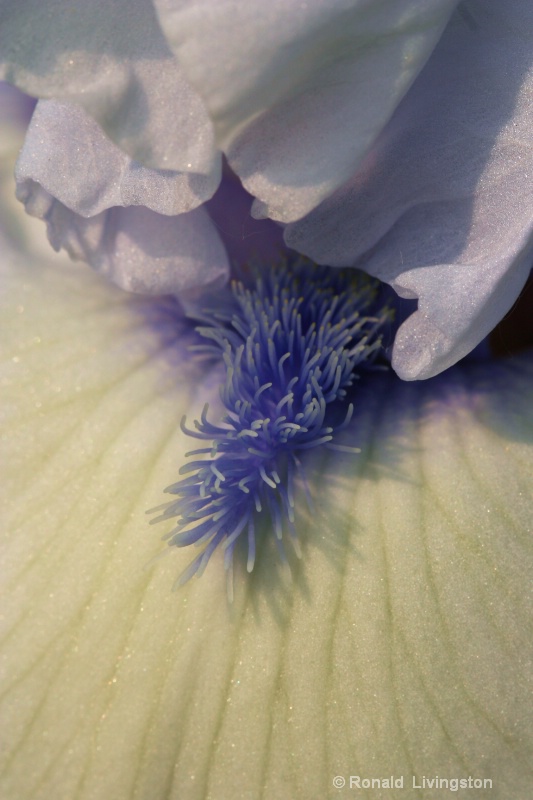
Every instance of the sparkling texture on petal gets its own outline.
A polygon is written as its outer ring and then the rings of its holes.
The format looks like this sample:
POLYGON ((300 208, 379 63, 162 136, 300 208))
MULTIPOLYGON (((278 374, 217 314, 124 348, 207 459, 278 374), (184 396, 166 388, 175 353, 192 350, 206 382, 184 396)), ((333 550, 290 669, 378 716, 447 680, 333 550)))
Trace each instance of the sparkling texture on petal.
POLYGON ((303 216, 350 176, 424 64, 458 0, 343 0, 333 3, 328 0, 280 0, 239 2, 235 0, 154 0, 163 30, 192 83, 204 99, 215 126, 217 140, 247 189, 259 199, 254 213, 287 222, 303 216))
POLYGON ((462 5, 448 27, 435 52, 355 177, 302 221, 287 227, 286 242, 320 263, 357 266, 391 284, 402 297, 419 297, 419 310, 400 327, 393 354, 393 366, 403 379, 427 378, 449 367, 480 342, 511 307, 527 278, 533 259, 533 6, 528 0, 488 1, 462 5))
POLYGON ((113 206, 143 205, 161 214, 174 215, 190 211, 212 196, 220 181, 220 167, 207 176, 187 171, 182 173, 150 169, 131 159, 109 140, 97 123, 77 105, 44 100, 37 103, 16 168, 16 176, 18 184, 33 181, 39 184, 50 194, 76 213, 86 217, 93 216, 113 206))
MULTIPOLYGON (((468 776, 492 778, 491 800, 526 800, 530 795, 533 733, 530 711, 533 642, 531 492, 533 476, 533 371, 530 358, 450 373, 429 383, 407 384, 385 375, 361 401, 354 422, 354 443, 363 448, 359 456, 322 455, 307 466, 317 509, 300 528, 305 554, 289 583, 277 572, 275 554, 264 553, 254 574, 238 582, 233 608, 228 609, 221 569, 211 569, 210 580, 189 583, 176 594, 168 590, 189 555, 177 550, 147 571, 142 569, 156 552, 144 514, 190 446, 176 422, 182 412, 194 417, 215 386, 173 340, 171 320, 157 303, 115 291, 91 273, 27 264, 6 272, 2 267, 2 316, 3 464, 10 467, 0 490, 9 526, 3 549, 2 655, 4 692, 0 708, 6 740, 3 750, 0 793, 10 800, 93 800, 97 799, 202 800, 206 797, 281 800, 339 797, 331 782, 334 775, 406 776, 468 776)), ((404 789, 409 800, 425 795, 404 789)))
POLYGON ((79 104, 97 120, 113 141, 138 162, 154 168, 196 172, 207 175, 217 168, 212 127, 202 102, 189 85, 165 41, 150 0, 92 0, 84 3, 67 0, 0 0, 0 76, 34 96, 66 100, 79 104))
POLYGON ((168 294, 182 295, 212 284, 224 283, 229 273, 229 266, 225 248, 208 214, 202 206, 179 216, 164 216, 143 207, 111 208, 91 218, 81 217, 51 196, 38 184, 28 180, 18 186, 18 195, 28 213, 46 221, 49 241, 55 250, 65 249, 74 260, 82 260, 126 291, 157 295, 168 294))

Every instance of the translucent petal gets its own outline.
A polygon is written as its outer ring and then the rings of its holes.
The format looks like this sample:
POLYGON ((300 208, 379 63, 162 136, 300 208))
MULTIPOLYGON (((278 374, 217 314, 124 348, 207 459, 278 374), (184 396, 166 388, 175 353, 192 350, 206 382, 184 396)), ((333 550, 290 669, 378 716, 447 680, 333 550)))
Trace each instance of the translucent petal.
POLYGON ((18 183, 35 182, 77 214, 88 217, 114 206, 144 205, 161 214, 174 215, 192 210, 214 194, 220 179, 220 167, 208 176, 196 174, 190 171, 179 172, 149 169, 132 160, 107 138, 97 123, 78 106, 54 101, 40 101, 35 109, 17 165, 16 174, 18 183))
POLYGON ((427 378, 450 366, 480 342, 511 307, 526 280, 533 261, 533 180, 533 100, 533 6, 526 0, 513 0, 503 5, 497 0, 463 5, 450 24, 436 50, 356 176, 304 220, 287 227, 286 242, 320 262, 336 265, 356 264, 390 284, 404 297, 419 297, 419 310, 399 330, 393 355, 394 367, 403 379, 427 378))
POLYGON ((239 3, 234 0, 153 0, 164 32, 192 84, 204 99, 215 126, 217 139, 248 190, 260 200, 254 213, 284 221, 295 220, 308 212, 351 175, 430 54, 457 0, 373 0, 345 0, 333 3, 322 0, 276 0, 239 3))
POLYGON ((153 295, 170 294, 180 295, 203 286, 225 282, 230 271, 224 246, 204 207, 176 216, 163 216, 143 207, 111 208, 91 218, 83 218, 52 197, 36 183, 27 180, 23 185, 19 185, 18 194, 30 214, 46 221, 49 241, 56 250, 65 249, 74 260, 82 260, 125 290, 153 295))
POLYGON ((291 582, 280 572, 276 555, 263 547, 252 577, 237 569, 234 604, 228 607, 221 554, 215 554, 205 576, 173 594, 169 587, 191 556, 184 550, 143 569, 160 549, 159 530, 146 527, 145 509, 161 502, 161 488, 174 479, 190 444, 178 429, 181 414, 198 415, 206 396, 216 396, 216 378, 185 356, 183 334, 170 306, 119 292, 88 272, 31 263, 7 269, 4 253, 1 303, 4 478, 0 490, 9 525, 4 545, 2 621, 3 689, 1 711, 6 740, 2 755, 2 796, 19 800, 131 798, 166 800, 262 796, 287 800, 334 796, 333 776, 403 776, 410 798, 412 776, 492 778, 491 799, 528 798, 532 777, 531 666, 532 660, 531 519, 533 367, 530 359, 456 371, 428 383, 406 384, 387 374, 361 390, 350 442, 363 448, 359 456, 320 453, 306 468, 316 507, 311 515, 298 496, 298 527, 305 551, 291 582))
POLYGON ((150 0, 93 0, 89 3, 59 0, 0 0, 0 76, 34 96, 61 99, 79 104, 97 120, 113 141, 138 162, 158 169, 188 170, 207 175, 217 168, 211 124, 200 98, 190 87, 163 37, 150 0))

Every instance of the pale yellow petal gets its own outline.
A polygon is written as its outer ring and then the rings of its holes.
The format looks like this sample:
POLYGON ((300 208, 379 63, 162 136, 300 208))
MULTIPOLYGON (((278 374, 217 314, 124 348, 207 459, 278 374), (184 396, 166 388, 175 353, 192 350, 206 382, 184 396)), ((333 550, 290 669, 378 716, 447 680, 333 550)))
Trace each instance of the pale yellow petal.
MULTIPOLYGON (((10 511, 4 558, 2 723, 4 740, 2 797, 8 800, 199 800, 320 798, 357 795, 354 789, 335 790, 333 776, 404 777, 403 798, 441 798, 444 791, 412 789, 412 776, 492 778, 490 798, 526 800, 531 786, 531 516, 533 368, 530 361, 453 373, 423 384, 402 384, 392 376, 380 377, 361 394, 350 443, 363 447, 359 456, 320 453, 306 468, 316 508, 311 513, 300 496, 298 526, 305 551, 291 581, 280 568, 268 530, 264 531, 255 574, 236 569, 234 605, 227 602, 222 553, 214 555, 203 577, 172 593, 173 581, 197 551, 176 551, 145 568, 160 549, 165 526, 148 527, 145 510, 163 501, 162 488, 176 480, 186 452, 196 446, 178 430, 182 413, 194 416, 216 392, 216 375, 193 364, 173 335, 180 327, 168 304, 122 294, 83 268, 20 262, 4 268, 2 303, 3 503, 10 511)), ((361 797, 397 796, 374 788, 361 797)))

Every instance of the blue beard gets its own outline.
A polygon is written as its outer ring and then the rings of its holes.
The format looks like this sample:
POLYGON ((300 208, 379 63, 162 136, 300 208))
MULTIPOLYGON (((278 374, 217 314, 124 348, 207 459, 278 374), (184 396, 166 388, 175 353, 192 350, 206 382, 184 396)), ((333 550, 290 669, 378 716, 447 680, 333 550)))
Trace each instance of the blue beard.
POLYGON ((235 281, 216 302, 216 308, 204 308, 195 318, 203 322, 197 331, 206 342, 193 348, 223 361, 226 375, 220 389, 221 400, 227 412, 218 426, 207 420, 208 405, 190 431, 182 419, 182 430, 189 436, 209 442, 208 446, 187 453, 192 458, 179 472, 187 476, 165 490, 179 498, 154 510, 163 512, 152 522, 178 517, 177 525, 165 538, 171 546, 201 545, 202 551, 180 576, 178 586, 202 573, 216 547, 225 549, 224 565, 231 577, 234 551, 239 542, 247 541, 247 571, 252 572, 256 557, 256 519, 268 515, 281 558, 285 560, 284 531, 298 556, 300 549, 295 528, 295 480, 307 487, 301 459, 306 450, 322 446, 344 450, 355 450, 335 441, 339 432, 349 423, 354 406, 347 398, 361 372, 376 367, 376 361, 383 357, 383 334, 393 315, 389 307, 378 303, 379 283, 356 271, 319 267, 304 259, 263 270, 253 269, 250 282, 235 281))

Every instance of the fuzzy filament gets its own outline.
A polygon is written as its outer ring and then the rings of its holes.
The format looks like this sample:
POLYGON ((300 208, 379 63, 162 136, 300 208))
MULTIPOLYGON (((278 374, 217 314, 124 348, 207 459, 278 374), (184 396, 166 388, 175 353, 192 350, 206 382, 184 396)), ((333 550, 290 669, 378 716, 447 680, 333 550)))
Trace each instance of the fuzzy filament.
POLYGON ((232 575, 234 548, 242 541, 247 548, 246 568, 250 573, 255 566, 258 517, 267 517, 282 560, 285 556, 286 533, 297 556, 301 552, 295 529, 295 482, 299 480, 307 490, 301 459, 307 450, 327 445, 343 452, 356 450, 332 440, 349 422, 354 408, 346 398, 361 370, 370 367, 382 352, 382 333, 392 314, 388 308, 376 308, 377 282, 353 270, 336 270, 317 266, 304 259, 266 270, 253 270, 253 282, 233 281, 225 303, 218 300, 216 309, 204 308, 196 318, 202 323, 197 329, 205 343, 195 348, 222 359, 226 372, 219 394, 226 413, 218 425, 209 421, 207 405, 191 430, 182 419, 181 427, 185 434, 209 444, 187 454, 190 459, 179 471, 183 477, 165 490, 178 498, 156 509, 163 512, 151 522, 178 518, 175 527, 164 537, 172 547, 199 546, 200 553, 180 576, 178 586, 202 573, 213 552, 220 547, 224 552, 225 569, 232 575))

